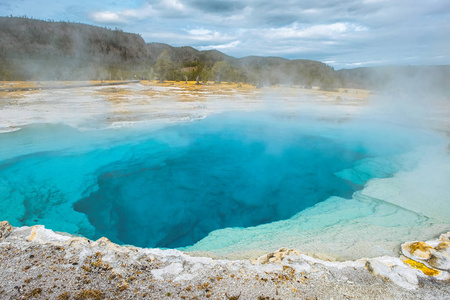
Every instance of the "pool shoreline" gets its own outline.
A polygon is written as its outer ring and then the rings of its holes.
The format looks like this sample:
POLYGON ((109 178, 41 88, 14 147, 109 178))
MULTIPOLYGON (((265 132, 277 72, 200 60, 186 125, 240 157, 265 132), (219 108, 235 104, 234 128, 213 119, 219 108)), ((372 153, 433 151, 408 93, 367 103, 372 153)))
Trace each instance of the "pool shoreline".
MULTIPOLYGON (((128 246, 119 246, 104 238, 95 241, 54 232, 39 225, 31 227, 12 227, 6 222, 0 222, 0 257, 3 261, 0 267, 1 295, 15 298, 21 295, 59 296, 63 295, 76 297, 83 293, 111 297, 145 299, 157 299, 170 296, 181 299, 195 297, 199 299, 216 298, 224 299, 239 295, 244 299, 255 299, 259 297, 273 297, 285 299, 312 298, 342 298, 355 297, 363 299, 413 299, 422 298, 445 299, 450 293, 448 285, 450 274, 442 270, 433 271, 399 258, 386 256, 376 258, 342 262, 332 262, 311 257, 285 248, 262 256, 254 260, 214 260, 209 258, 193 257, 176 250, 145 249, 128 246), (17 282, 26 282, 20 289, 13 288, 17 282), (5 279, 14 274, 14 281, 5 279)), ((450 237, 450 232, 445 235, 446 240, 450 237)))

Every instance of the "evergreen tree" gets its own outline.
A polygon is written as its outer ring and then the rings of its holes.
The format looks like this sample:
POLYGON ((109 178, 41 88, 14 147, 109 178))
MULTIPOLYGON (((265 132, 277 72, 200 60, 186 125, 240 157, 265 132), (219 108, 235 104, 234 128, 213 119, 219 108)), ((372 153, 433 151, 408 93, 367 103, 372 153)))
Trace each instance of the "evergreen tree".
POLYGON ((169 73, 171 72, 173 68, 173 64, 170 56, 168 51, 166 50, 159 55, 155 64, 153 68, 160 82, 164 82, 164 81, 169 73))
POLYGON ((231 70, 231 66, 228 62, 222 61, 220 61, 215 63, 212 69, 212 73, 214 74, 215 80, 218 83, 222 83, 220 82, 224 79, 227 80, 230 74, 231 70))

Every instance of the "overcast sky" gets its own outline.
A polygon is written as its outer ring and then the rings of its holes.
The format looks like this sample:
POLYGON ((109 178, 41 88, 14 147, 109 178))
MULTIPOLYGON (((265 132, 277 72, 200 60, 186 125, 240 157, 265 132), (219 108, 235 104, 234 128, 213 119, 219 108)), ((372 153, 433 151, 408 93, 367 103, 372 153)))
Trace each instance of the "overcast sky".
POLYGON ((279 2, 274 0, 120 0, 113 1, 99 0, 79 0, 75 1, 57 0, 0 0, 0 15, 26 16, 45 20, 49 19, 80 22, 113 28, 118 27, 127 32, 139 33, 148 42, 161 42, 176 46, 191 46, 200 50, 215 49, 236 57, 252 55, 310 59, 322 61, 338 69, 365 66, 401 64, 450 64, 450 0, 284 0, 279 2))

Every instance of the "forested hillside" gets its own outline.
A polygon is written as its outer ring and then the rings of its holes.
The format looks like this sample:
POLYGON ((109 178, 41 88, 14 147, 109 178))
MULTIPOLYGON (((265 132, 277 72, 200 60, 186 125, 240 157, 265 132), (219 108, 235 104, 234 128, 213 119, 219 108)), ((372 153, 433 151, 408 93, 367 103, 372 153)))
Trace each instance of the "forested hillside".
POLYGON ((25 18, 7 17, 0 17, 0 80, 71 80, 104 79, 149 79, 170 80, 228 81, 250 83, 260 86, 278 84, 294 84, 309 88, 315 84, 324 90, 332 90, 339 87, 382 89, 398 83, 435 89, 449 86, 450 66, 361 68, 336 71, 331 67, 321 62, 309 60, 290 60, 277 57, 260 57, 252 56, 241 58, 235 58, 215 50, 200 51, 190 47, 175 47, 160 43, 146 43, 139 34, 126 33, 118 29, 103 28, 79 23, 61 22, 50 22, 25 18))
POLYGON ((111 72, 112 77, 129 77, 134 72, 143 71, 149 68, 150 64, 142 65, 147 62, 148 54, 147 47, 144 41, 139 35, 82 24, 59 22, 51 22, 22 18, 0 17, 0 58, 2 66, 0 70, 0 79, 15 80, 36 80, 53 79, 57 80, 76 79, 107 78, 111 72))
POLYGON ((84 24, 63 22, 50 22, 24 18, 0 17, 0 80, 60 80, 157 78, 163 80, 206 80, 245 82, 261 85, 282 83, 299 84, 309 86, 313 84, 320 85, 327 89, 339 85, 336 72, 330 67, 320 62, 304 60, 291 61, 280 58, 249 57, 237 59, 215 50, 199 51, 191 47, 174 47, 159 43, 146 43, 139 35, 123 32, 118 29, 101 28, 84 24))

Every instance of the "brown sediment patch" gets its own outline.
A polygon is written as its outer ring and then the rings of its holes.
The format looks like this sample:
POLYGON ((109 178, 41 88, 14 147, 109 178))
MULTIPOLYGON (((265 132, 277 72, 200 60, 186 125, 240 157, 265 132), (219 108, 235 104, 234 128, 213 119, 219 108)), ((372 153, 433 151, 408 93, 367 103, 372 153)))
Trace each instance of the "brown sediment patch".
POLYGON ((205 97, 198 94, 182 94, 177 96, 178 100, 178 101, 183 102, 203 102, 207 101, 205 97))
POLYGON ((410 250, 411 254, 422 259, 428 259, 431 257, 430 250, 434 248, 424 242, 418 241, 420 242, 415 242, 410 245, 410 250))
POLYGON ((131 95, 132 97, 133 93, 131 90, 130 90, 123 88, 111 87, 106 88, 100 89, 95 91, 95 94, 103 96, 105 96, 107 100, 116 104, 120 104, 119 103, 128 101, 131 95))
POLYGON ((129 81, 42 81, 44 82, 36 81, 28 81, 6 82, 0 82, 0 91, 12 92, 17 91, 42 90, 61 89, 84 87, 105 86, 119 85, 133 83, 137 83, 140 81, 134 80, 129 81))
POLYGON ((150 97, 154 97, 159 95, 160 94, 159 91, 152 89, 145 89, 147 90, 142 90, 137 92, 138 94, 150 97))
POLYGON ((138 94, 149 97, 153 98, 166 97, 172 97, 176 94, 174 91, 166 90, 160 90, 149 89, 145 90, 136 92, 138 94))
MULTIPOLYGON (((49 82, 30 81, 0 81, 0 89, 17 88, 34 88, 42 86, 42 84, 46 84, 49 82)), ((52 82, 53 84, 55 83, 53 82, 52 82)))
POLYGON ((41 91, 37 90, 33 90, 29 91, 14 91, 12 92, 0 91, 0 99, 21 99, 31 94, 37 94, 41 91))
POLYGON ((218 84, 211 82, 204 83, 198 84, 194 81, 188 81, 188 83, 183 82, 167 81, 161 83, 157 81, 142 81, 141 84, 148 86, 169 87, 178 89, 182 92, 194 92, 212 94, 226 95, 243 92, 247 93, 257 91, 256 87, 252 85, 239 83, 231 83, 225 82, 218 84))
POLYGON ((317 89, 306 90, 312 95, 325 97, 323 98, 327 100, 331 101, 335 104, 341 105, 363 105, 367 103, 371 94, 370 90, 356 89, 350 89, 340 88, 334 91, 324 91, 317 89))
POLYGON ((159 98, 171 98, 180 102, 204 102, 209 100, 209 97, 224 96, 229 96, 229 99, 235 99, 232 96, 240 95, 249 96, 256 92, 256 88, 253 86, 244 84, 232 83, 225 83, 217 84, 211 83, 199 84, 197 85, 195 81, 189 81, 188 83, 182 82, 167 81, 162 83, 155 81, 143 81, 142 84, 146 86, 150 86, 155 87, 135 92, 138 94, 156 99, 159 98))

